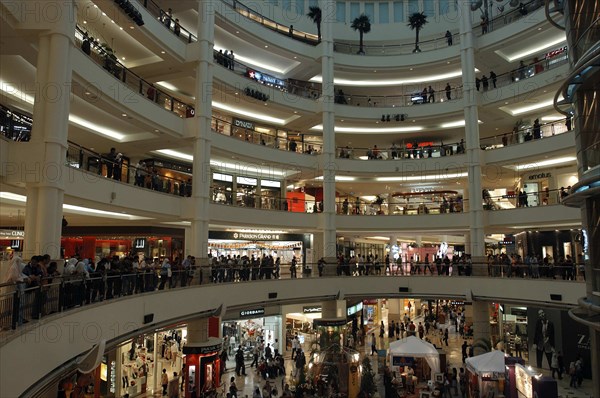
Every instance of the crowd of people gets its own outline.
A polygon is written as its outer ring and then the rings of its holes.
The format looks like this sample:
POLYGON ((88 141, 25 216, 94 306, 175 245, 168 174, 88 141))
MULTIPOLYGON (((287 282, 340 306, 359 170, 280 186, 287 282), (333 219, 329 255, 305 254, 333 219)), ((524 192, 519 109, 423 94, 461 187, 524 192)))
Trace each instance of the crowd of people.
POLYGON ((172 10, 170 7, 165 13, 162 9, 160 19, 167 29, 172 30, 176 36, 180 36, 181 32, 181 27, 180 22, 178 18, 173 18, 172 10))
POLYGON ((214 53, 214 59, 216 63, 230 70, 235 70, 235 58, 234 54, 232 50, 225 50, 221 49, 217 52, 216 50, 214 53))
POLYGON ((511 254, 501 253, 503 254, 488 255, 487 263, 488 267, 488 275, 494 277, 515 277, 545 278, 569 280, 576 280, 579 276, 585 280, 585 269, 582 263, 576 263, 570 255, 562 256, 555 261, 553 257, 549 255, 543 257, 536 254, 526 255, 524 258, 520 255, 515 253, 511 254))
MULTIPOLYGON (((439 145, 433 146, 430 143, 420 144, 417 140, 400 146, 394 143, 387 149, 382 149, 375 144, 372 148, 367 148, 365 155, 368 160, 403 159, 415 159, 430 158, 434 157, 434 151, 441 156, 451 156, 455 154, 464 154, 466 148, 464 139, 462 139, 457 144, 444 144, 442 140, 439 145)), ((349 146, 339 147, 338 158, 349 159, 354 156, 355 149, 349 146)))

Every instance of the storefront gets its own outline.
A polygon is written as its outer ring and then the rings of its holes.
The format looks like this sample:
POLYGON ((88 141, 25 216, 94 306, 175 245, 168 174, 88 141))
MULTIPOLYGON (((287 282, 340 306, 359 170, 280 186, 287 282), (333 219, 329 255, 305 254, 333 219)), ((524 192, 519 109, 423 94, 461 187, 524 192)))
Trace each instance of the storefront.
POLYGON ((241 346, 246 360, 252 360, 253 356, 252 353, 255 346, 263 342, 265 346, 269 345, 274 350, 282 353, 283 330, 282 317, 279 313, 278 308, 254 307, 238 311, 232 311, 225 314, 224 320, 221 324, 222 333, 224 344, 224 348, 227 348, 230 356, 235 354, 236 350, 241 346))
POLYGON ((307 258, 307 251, 310 255, 311 241, 312 236, 309 234, 295 234, 260 232, 249 232, 241 231, 237 232, 221 231, 209 231, 209 252, 213 257, 228 256, 244 256, 260 258, 264 255, 271 255, 275 259, 280 258, 281 264, 290 264, 294 256, 300 265, 310 264, 315 260, 311 258, 307 258))
POLYGON ((64 257, 72 257, 78 255, 91 259, 115 256, 142 255, 148 258, 158 258, 165 257, 173 259, 178 257, 183 258, 184 229, 149 227, 141 227, 134 226, 130 227, 69 227, 64 230, 61 245, 64 257))
MULTIPOLYGON (((0 260, 3 261, 9 260, 14 253, 22 252, 23 246, 23 242, 25 234, 23 230, 4 229, 0 229, 0 260)), ((4 275, 5 273, 1 274, 4 275)))
POLYGON ((577 228, 572 230, 538 231, 528 231, 519 233, 515 235, 516 240, 517 252, 523 259, 526 256, 537 255, 540 261, 548 256, 554 263, 557 266, 560 260, 570 256, 573 262, 580 262, 583 251, 583 247, 581 239, 582 231, 577 228))

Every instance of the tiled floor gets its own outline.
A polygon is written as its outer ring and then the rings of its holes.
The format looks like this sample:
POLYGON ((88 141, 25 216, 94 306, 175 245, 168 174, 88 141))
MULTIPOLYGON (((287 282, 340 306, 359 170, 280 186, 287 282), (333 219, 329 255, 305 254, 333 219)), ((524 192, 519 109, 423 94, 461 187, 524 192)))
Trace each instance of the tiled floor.
MULTIPOLYGON (((227 366, 227 370, 223 378, 228 390, 230 377, 234 376, 238 390, 238 397, 243 398, 248 397, 252 397, 255 386, 262 388, 265 382, 255 369, 249 367, 250 362, 246 362, 246 376, 235 376, 234 369, 235 365, 234 361, 228 361, 227 366)), ((462 361, 461 350, 462 338, 455 332, 453 327, 449 327, 449 341, 448 347, 443 347, 447 354, 447 360, 451 368, 455 366, 458 370, 462 365, 462 361)), ((569 387, 569 382, 568 377, 564 377, 558 382, 560 398, 592 398, 591 387, 591 380, 585 380, 581 389, 573 389, 569 387)), ((293 363, 289 352, 285 354, 286 377, 281 376, 271 381, 272 385, 276 385, 280 396, 283 389, 284 383, 288 383, 292 380, 293 363)), ((436 345, 440 345, 439 337, 430 330, 429 339, 436 345)), ((379 377, 377 377, 379 389, 375 396, 384 398, 383 386, 379 377)), ((389 347, 389 339, 385 338, 377 343, 381 345, 380 349, 389 347)), ((370 353, 370 347, 366 345, 366 346, 356 348, 363 354, 370 353)), ((149 393, 144 397, 161 397, 160 393, 153 395, 149 393)), ((541 370, 544 374, 549 375, 549 371, 541 370)), ((374 370, 377 371, 377 366, 373 366, 374 370)))

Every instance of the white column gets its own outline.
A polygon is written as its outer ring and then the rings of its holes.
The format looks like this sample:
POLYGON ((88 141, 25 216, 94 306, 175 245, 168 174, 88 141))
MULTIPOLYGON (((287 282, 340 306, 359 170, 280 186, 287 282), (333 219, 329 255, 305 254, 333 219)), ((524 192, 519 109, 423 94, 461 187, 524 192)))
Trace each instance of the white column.
POLYGON ((323 250, 322 255, 328 263, 334 261, 336 253, 335 192, 336 161, 335 156, 335 134, 334 130, 335 124, 334 101, 334 68, 333 45, 333 27, 335 11, 335 2, 331 0, 320 0, 319 4, 322 11, 322 40, 320 45, 322 50, 322 113, 323 135, 323 152, 321 156, 323 171, 324 210, 321 215, 321 224, 323 232, 323 250))
POLYGON ((463 78, 463 102, 465 122, 465 133, 467 164, 469 183, 468 196, 469 200, 470 232, 470 246, 465 249, 473 256, 474 261, 481 261, 485 252, 485 239, 483 217, 483 209, 481 197, 481 171, 480 146, 478 120, 478 97, 475 89, 474 38, 472 31, 470 1, 461 0, 460 36, 462 74, 463 78))
POLYGON ((27 199, 25 221, 25 234, 24 257, 28 258, 35 254, 48 254, 54 259, 60 258, 60 245, 62 222, 62 210, 64 195, 64 162, 68 145, 68 119, 70 107, 72 68, 70 64, 70 53, 72 49, 75 29, 75 5, 72 1, 56 2, 55 7, 59 7, 61 16, 50 29, 41 34, 39 38, 35 101, 33 115, 35 121, 31 136, 31 158, 24 161, 28 170, 35 170, 34 174, 28 174, 26 183, 27 199))
MULTIPOLYGON (((215 14, 214 7, 214 0, 199 1, 198 36, 199 58, 196 66, 195 137, 193 147, 193 177, 194 175, 192 194, 193 208, 191 226, 191 238, 190 253, 199 259, 196 264, 205 267, 208 263, 208 248, 210 188, 211 174, 210 162, 211 146, 210 136, 212 112, 212 89, 213 67, 214 27, 215 14)), ((202 268, 204 274, 206 274, 206 268, 202 268)))
MULTIPOLYGON (((482 342, 491 343, 490 334, 491 334, 490 327, 489 306, 489 302, 479 301, 474 301, 472 304, 473 328, 473 343, 482 342)), ((475 348, 474 353, 476 356, 486 352, 480 348, 475 348)))

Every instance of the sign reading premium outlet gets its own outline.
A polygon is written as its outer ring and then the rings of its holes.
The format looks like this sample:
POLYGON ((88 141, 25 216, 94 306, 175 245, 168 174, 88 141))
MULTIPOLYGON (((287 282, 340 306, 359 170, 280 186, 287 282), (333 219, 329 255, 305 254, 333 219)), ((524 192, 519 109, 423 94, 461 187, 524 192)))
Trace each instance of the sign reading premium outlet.
POLYGON ((302 234, 295 234, 260 232, 245 232, 241 231, 237 232, 223 231, 209 231, 209 239, 237 240, 252 241, 299 241, 305 244, 309 243, 309 237, 302 234))

